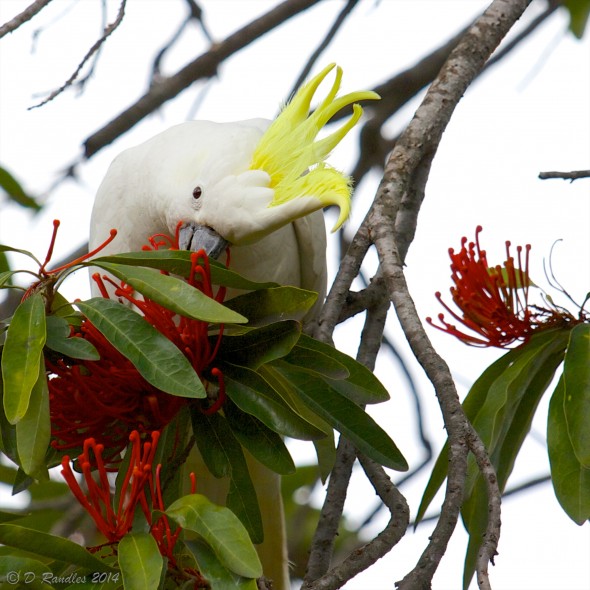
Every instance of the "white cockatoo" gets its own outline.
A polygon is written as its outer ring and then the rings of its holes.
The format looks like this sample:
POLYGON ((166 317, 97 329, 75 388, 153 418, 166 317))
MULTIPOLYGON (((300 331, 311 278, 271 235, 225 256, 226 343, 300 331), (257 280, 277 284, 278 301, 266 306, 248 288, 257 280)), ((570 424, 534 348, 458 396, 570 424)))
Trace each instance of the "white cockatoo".
MULTIPOLYGON (((310 105, 317 88, 333 68, 333 63, 301 88, 274 121, 258 119, 226 123, 191 121, 174 126, 140 145, 124 151, 114 160, 97 192, 91 219, 90 250, 102 243, 113 227, 118 235, 100 254, 105 254, 140 250, 147 237, 159 233, 173 234, 181 221, 179 247, 191 250, 205 249, 210 256, 223 258, 227 247, 231 246, 231 268, 251 280, 297 286, 318 292, 320 305, 326 290, 326 239, 322 208, 336 204, 341 211, 334 230, 341 226, 349 214, 351 180, 324 162, 330 152, 359 120, 363 110, 355 101, 380 98, 371 91, 357 91, 337 98, 343 71, 338 67, 330 91, 310 115, 310 105), (336 112, 352 104, 354 113, 337 131, 316 141, 317 134, 336 112)), ((265 540, 259 551, 266 576, 272 579, 276 590, 289 588, 280 484, 278 476, 250 460, 250 468, 262 511, 265 540)), ((199 491, 207 493, 203 478, 199 478, 199 491)))

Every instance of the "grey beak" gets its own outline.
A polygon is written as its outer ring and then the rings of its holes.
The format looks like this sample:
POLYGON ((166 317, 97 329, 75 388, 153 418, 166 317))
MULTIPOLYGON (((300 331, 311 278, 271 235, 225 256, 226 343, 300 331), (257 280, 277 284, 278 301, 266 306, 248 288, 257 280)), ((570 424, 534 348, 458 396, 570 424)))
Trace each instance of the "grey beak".
POLYGON ((228 245, 228 241, 223 238, 211 228, 189 222, 180 227, 179 238, 179 248, 183 250, 196 251, 203 249, 210 258, 216 259, 224 252, 228 245))

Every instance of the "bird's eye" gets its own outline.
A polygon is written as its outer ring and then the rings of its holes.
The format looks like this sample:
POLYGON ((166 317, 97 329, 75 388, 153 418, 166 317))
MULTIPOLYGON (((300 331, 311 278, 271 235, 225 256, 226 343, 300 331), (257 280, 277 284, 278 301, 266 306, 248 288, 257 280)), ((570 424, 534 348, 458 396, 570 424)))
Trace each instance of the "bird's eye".
POLYGON ((196 186, 198 187, 195 187, 192 194, 193 194, 193 198, 196 200, 200 198, 202 194, 202 189, 200 186, 196 186))

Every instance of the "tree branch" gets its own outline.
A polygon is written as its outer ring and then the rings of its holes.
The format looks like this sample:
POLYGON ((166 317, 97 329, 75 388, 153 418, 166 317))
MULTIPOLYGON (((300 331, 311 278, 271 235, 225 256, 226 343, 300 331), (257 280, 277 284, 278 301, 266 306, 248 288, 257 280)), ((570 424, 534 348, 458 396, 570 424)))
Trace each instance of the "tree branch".
POLYGON ((101 37, 93 44, 75 70, 65 83, 59 88, 51 92, 49 96, 39 103, 28 108, 30 110, 41 107, 51 101, 73 84, 82 69, 87 62, 102 46, 106 40, 120 25, 124 17, 126 4, 127 0, 121 0, 121 2, 117 16, 113 22, 105 28, 101 37))
POLYGON ((53 0, 36 0, 22 12, 0 27, 0 39, 7 34, 11 33, 22 25, 30 20, 53 0))
POLYGON ((130 129, 145 117, 187 88, 198 79, 211 77, 216 74, 218 66, 226 59, 298 13, 302 12, 321 0, 287 0, 237 31, 188 64, 175 74, 150 87, 147 93, 83 142, 85 157, 90 158, 100 150, 130 129))
POLYGON ((357 4, 359 0, 348 0, 346 4, 339 14, 332 26, 320 44, 312 54, 305 65, 288 96, 288 102, 293 97, 299 87, 304 83, 315 63, 334 38, 342 25, 357 4))
POLYGON ((349 555, 341 564, 331 570, 327 574, 313 582, 304 584, 301 590, 332 590, 341 587, 356 575, 369 567, 386 554, 399 542, 406 532, 409 521, 409 507, 404 497, 393 484, 381 466, 364 456, 359 454, 359 460, 367 476, 381 500, 386 505, 390 512, 391 518, 382 532, 369 542, 349 555))
POLYGON ((577 171, 566 172, 550 171, 544 172, 540 172, 538 177, 543 180, 548 179, 554 179, 556 178, 573 181, 582 178, 590 178, 590 170, 579 170, 577 171))

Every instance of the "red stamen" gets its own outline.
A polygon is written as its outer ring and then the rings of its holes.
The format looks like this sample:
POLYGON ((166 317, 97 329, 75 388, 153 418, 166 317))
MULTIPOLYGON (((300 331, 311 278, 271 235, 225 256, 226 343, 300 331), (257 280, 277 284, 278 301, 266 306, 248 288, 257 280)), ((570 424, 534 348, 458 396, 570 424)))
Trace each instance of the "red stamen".
POLYGON ((74 260, 67 263, 48 272, 52 274, 59 272, 68 268, 70 268, 87 260, 101 251, 109 244, 113 241, 117 234, 117 229, 111 229, 109 237, 95 249, 88 253, 79 257, 74 260))
POLYGON ((39 274, 44 275, 49 274, 45 270, 46 265, 50 262, 53 252, 56 240, 57 232, 61 222, 57 219, 53 221, 53 230, 52 235, 46 257, 44 262, 39 270, 39 274))

